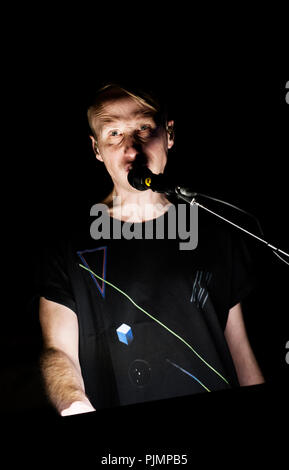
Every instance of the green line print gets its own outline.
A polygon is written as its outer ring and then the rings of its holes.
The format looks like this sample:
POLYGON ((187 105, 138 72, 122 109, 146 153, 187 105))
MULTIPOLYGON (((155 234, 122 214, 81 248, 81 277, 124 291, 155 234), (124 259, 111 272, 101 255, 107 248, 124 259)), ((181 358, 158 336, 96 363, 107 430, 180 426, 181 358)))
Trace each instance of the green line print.
MULTIPOLYGON (((94 273, 92 270, 81 264, 78 265, 89 272, 102 281, 106 283, 112 287, 123 295, 136 307, 172 334, 177 338, 183 342, 196 356, 212 370, 225 382, 229 385, 229 382, 212 366, 207 362, 194 350, 192 346, 188 343, 180 336, 169 328, 164 324, 147 312, 141 307, 135 303, 133 299, 120 289, 108 281, 104 279, 100 276, 94 273)), ((210 392, 208 388, 204 386, 205 389, 210 392)))

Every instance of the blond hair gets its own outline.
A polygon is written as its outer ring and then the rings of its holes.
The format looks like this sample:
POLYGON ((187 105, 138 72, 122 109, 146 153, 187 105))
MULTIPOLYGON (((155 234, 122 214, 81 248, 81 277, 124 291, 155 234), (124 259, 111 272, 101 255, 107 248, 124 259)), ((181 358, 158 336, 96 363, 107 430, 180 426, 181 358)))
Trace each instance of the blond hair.
POLYGON ((89 127, 95 139, 97 137, 95 132, 94 125, 95 119, 102 115, 105 103, 112 100, 117 100, 129 96, 139 104, 150 111, 151 111, 158 124, 165 126, 167 118, 165 110, 160 102, 152 93, 148 93, 142 90, 131 90, 116 83, 108 83, 97 91, 95 96, 87 111, 87 116, 89 127))

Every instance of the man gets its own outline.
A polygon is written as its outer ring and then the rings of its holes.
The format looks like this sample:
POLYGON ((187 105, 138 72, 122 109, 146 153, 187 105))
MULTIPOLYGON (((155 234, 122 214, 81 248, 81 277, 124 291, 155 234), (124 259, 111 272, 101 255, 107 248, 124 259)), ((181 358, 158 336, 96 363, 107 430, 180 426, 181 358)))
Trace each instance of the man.
MULTIPOLYGON (((198 247, 188 252, 179 250, 176 240, 112 239, 97 241, 83 234, 48 257, 43 284, 40 290, 40 319, 44 344, 41 367, 49 399, 62 416, 93 411, 99 408, 147 401, 246 385, 262 383, 264 380, 249 343, 244 324, 240 302, 251 288, 248 254, 242 240, 220 224, 201 220, 198 247)), ((150 191, 138 191, 128 183, 128 173, 140 154, 145 157, 147 167, 155 174, 164 173, 168 152, 174 144, 174 122, 168 119, 162 105, 151 95, 112 84, 100 89, 88 111, 92 146, 97 159, 104 164, 113 182, 113 191, 102 201, 108 209, 110 224, 132 222, 133 229, 144 228, 149 223, 167 218, 172 203, 165 194, 150 191)))

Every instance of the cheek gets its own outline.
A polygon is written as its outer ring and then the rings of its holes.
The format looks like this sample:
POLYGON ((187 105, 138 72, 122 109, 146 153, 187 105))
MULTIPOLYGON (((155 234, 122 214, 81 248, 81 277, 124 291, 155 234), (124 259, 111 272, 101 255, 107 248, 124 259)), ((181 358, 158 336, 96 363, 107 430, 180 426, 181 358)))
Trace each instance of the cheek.
POLYGON ((107 171, 113 180, 114 180, 119 177, 120 173, 120 170, 122 166, 122 157, 119 152, 112 151, 110 152, 105 151, 102 155, 103 161, 104 164, 107 171))
POLYGON ((163 139, 155 139, 146 144, 144 149, 148 156, 152 156, 150 157, 154 159, 159 159, 166 160, 167 156, 167 145, 165 140, 163 139))
POLYGON ((115 149, 107 147, 101 147, 100 149, 100 153, 104 163, 107 168, 111 168, 118 164, 118 163, 120 159, 120 152, 117 152, 115 149))

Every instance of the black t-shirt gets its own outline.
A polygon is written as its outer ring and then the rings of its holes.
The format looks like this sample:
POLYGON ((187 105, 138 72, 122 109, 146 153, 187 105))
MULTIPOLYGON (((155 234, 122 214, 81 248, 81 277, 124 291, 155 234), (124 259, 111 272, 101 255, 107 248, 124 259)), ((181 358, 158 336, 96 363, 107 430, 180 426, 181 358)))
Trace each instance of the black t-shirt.
MULTIPOLYGON (((79 325, 79 357, 87 395, 96 409, 231 388, 239 385, 236 373, 224 335, 229 309, 244 299, 255 284, 250 255, 242 233, 235 229, 199 211, 198 226, 198 242, 196 248, 191 250, 180 250, 180 238, 170 239, 166 230, 164 239, 104 239, 96 240, 91 237, 89 226, 58 244, 57 248, 47 250, 37 290, 38 295, 67 306, 76 313, 79 325)), ((132 225, 144 232, 147 222, 132 225)), ((168 212, 162 217, 166 228, 168 212)))

